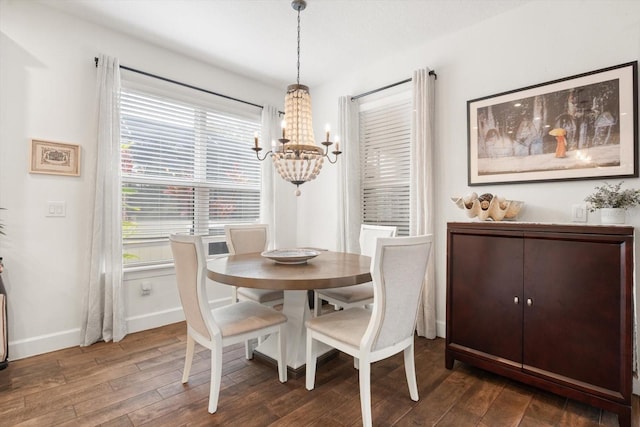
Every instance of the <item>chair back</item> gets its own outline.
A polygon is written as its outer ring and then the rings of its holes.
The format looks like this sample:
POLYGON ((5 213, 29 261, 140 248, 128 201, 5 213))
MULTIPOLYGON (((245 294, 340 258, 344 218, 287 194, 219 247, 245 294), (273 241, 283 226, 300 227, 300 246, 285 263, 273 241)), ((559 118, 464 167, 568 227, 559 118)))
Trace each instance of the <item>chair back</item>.
POLYGON ((267 249, 268 241, 268 224, 231 224, 224 227, 227 246, 230 254, 240 254, 262 252, 267 249))
POLYGON ((395 237, 397 232, 397 226, 381 226, 377 225, 361 224, 359 240, 360 250, 360 254, 366 256, 373 257, 375 253, 377 237, 395 237))
POLYGON ((392 346, 413 336, 417 319, 428 260, 431 251, 432 241, 432 235, 413 237, 378 238, 375 254, 372 261, 371 270, 374 288, 374 298, 376 302, 374 306, 370 322, 361 342, 361 348, 372 351, 392 346))
POLYGON ((206 340, 212 341, 215 335, 219 335, 220 331, 214 321, 209 308, 206 290, 206 258, 204 252, 204 247, 200 236, 174 234, 169 237, 173 256, 179 294, 187 324, 192 330, 206 340))

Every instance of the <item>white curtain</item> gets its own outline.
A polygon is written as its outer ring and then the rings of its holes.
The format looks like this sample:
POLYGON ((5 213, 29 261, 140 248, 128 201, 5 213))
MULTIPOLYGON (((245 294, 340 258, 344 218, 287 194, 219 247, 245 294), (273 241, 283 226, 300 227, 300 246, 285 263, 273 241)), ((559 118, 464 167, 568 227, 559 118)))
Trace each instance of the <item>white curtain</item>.
MULTIPOLYGON (((269 158, 261 162, 261 189, 260 212, 260 222, 270 225, 270 241, 271 249, 278 247, 275 209, 276 211, 276 197, 273 162, 269 158)), ((278 109, 272 106, 266 105, 262 109, 261 124, 261 147, 264 149, 259 153, 262 155, 272 149, 272 142, 278 139, 280 130, 278 109)))
MULTIPOLYGON (((411 130, 411 146, 410 235, 434 234, 434 194, 433 151, 435 135, 434 128, 434 97, 435 87, 434 76, 430 76, 428 68, 414 71, 412 80, 413 90, 413 114, 411 130)), ((430 256, 426 274, 421 304, 418 315, 417 329, 418 335, 430 338, 436 338, 434 248, 432 245, 432 251, 430 256)))
POLYGON ((84 301, 81 334, 81 346, 87 346, 99 340, 119 342, 126 334, 124 299, 122 282, 121 211, 120 186, 120 116, 119 112, 120 68, 118 59, 101 55, 98 60, 97 80, 98 96, 98 121, 97 152, 91 251, 90 256, 90 273, 84 301))
POLYGON ((341 158, 338 162, 338 199, 337 250, 355 253, 360 253, 358 240, 359 236, 361 219, 360 184, 360 158, 358 128, 359 130, 358 111, 358 106, 356 102, 351 100, 351 96, 341 96, 339 100, 338 134, 343 138, 340 144, 341 158))

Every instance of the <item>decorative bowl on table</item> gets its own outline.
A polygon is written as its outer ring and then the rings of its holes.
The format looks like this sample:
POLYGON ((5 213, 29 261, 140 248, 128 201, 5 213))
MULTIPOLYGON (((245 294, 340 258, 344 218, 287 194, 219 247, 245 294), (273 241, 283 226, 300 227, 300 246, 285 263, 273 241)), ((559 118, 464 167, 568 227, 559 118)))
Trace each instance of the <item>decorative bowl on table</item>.
POLYGON ((296 248, 292 249, 281 249, 262 252, 261 255, 274 261, 281 264, 304 264, 309 260, 319 255, 321 252, 317 250, 301 248, 296 248))

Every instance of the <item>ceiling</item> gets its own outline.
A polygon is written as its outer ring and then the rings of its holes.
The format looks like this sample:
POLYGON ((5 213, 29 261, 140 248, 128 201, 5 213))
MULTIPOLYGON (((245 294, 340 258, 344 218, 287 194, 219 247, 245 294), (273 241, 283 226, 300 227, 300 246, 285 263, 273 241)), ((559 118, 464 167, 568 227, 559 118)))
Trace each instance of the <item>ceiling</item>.
MULTIPOLYGON (((230 71, 251 77, 265 83, 283 87, 296 81, 297 22, 296 13, 288 0, 37 0, 42 3, 120 32, 124 33, 230 71)), ((341 72, 350 70, 401 50, 410 48, 480 22, 534 0, 307 0, 307 8, 301 12, 301 56, 300 83, 316 87, 341 72)))

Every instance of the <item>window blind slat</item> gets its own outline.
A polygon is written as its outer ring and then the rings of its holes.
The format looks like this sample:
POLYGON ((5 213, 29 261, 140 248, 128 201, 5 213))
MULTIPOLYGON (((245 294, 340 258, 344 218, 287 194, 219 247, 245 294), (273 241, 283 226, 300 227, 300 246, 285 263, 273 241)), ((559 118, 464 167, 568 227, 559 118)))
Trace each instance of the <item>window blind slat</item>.
POLYGON ((410 146, 411 100, 403 100, 370 108, 362 108, 359 114, 360 130, 361 194, 363 223, 397 226, 399 235, 409 235, 410 146))
POLYGON ((191 104, 124 87, 121 93, 121 153, 123 240, 124 252, 132 251, 127 263, 151 263, 167 260, 168 234, 196 232, 219 235, 222 225, 232 222, 257 222, 260 214, 260 165, 250 147, 254 134, 260 131, 260 119, 257 113, 253 119, 241 118, 227 112, 205 107, 195 101, 191 104), (157 248, 160 243, 165 249, 157 248))

